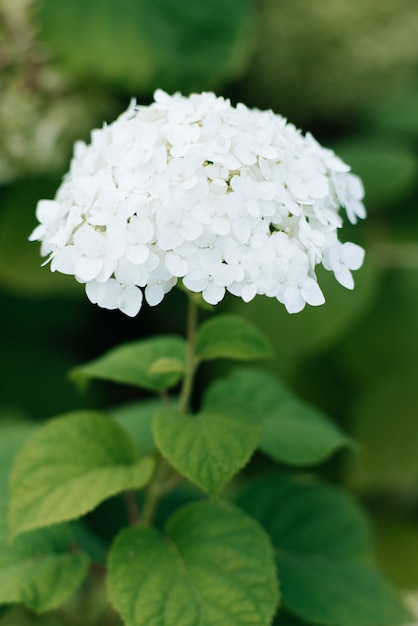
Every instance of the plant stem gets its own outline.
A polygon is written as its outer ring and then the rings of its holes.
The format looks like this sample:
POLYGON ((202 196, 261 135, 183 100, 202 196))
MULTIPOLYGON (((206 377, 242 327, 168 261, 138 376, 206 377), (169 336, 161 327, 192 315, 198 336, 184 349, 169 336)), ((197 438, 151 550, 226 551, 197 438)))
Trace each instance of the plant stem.
POLYGON ((140 519, 139 511, 137 502, 136 493, 132 490, 124 492, 125 504, 129 522, 131 526, 138 524, 140 519))
POLYGON ((186 365, 186 370, 180 394, 179 405, 180 412, 187 413, 191 397, 195 373, 197 365, 197 361, 195 351, 195 340, 198 317, 198 307, 192 298, 189 298, 187 328, 187 342, 186 365))
POLYGON ((172 469, 168 462, 160 455, 159 455, 154 476, 148 488, 142 512, 142 523, 145 525, 150 525, 154 518, 159 501, 166 491, 166 485, 168 477, 172 474, 172 469))
MULTIPOLYGON (((186 367, 179 399, 179 411, 183 413, 187 413, 192 395, 194 378, 198 362, 195 352, 195 340, 198 317, 198 308, 195 302, 189 297, 187 324, 187 340, 186 367)), ((144 525, 149 525, 153 521, 158 504, 161 498, 169 489, 174 487, 178 481, 173 481, 173 469, 167 461, 158 453, 156 468, 153 479, 149 485, 147 491, 142 512, 141 520, 144 525)), ((169 406, 169 400, 167 396, 163 396, 163 400, 164 406, 169 406)))

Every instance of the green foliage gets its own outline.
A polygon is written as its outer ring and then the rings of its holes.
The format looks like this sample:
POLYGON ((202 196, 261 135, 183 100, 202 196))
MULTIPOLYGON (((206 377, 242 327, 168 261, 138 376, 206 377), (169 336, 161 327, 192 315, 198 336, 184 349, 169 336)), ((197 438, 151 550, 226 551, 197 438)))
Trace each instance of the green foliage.
POLYGON ((251 6, 249 0, 214 0, 210 3, 195 2, 191 0, 176 3, 171 0, 127 0, 122 4, 116 0, 94 0, 86 4, 80 0, 65 0, 58 3, 53 0, 43 0, 40 17, 43 36, 61 62, 78 77, 86 77, 116 84, 126 91, 139 91, 148 93, 159 86, 171 91, 201 89, 212 86, 221 80, 235 75, 244 68, 249 50, 248 35, 250 26, 251 6))
POLYGON ((60 605, 68 598, 80 584, 86 573, 88 565, 88 557, 80 551, 73 551, 73 539, 69 528, 61 525, 51 529, 44 529, 31 532, 10 542, 8 538, 7 514, 8 510, 8 479, 14 458, 18 449, 31 433, 34 427, 27 423, 3 427, 0 439, 0 604, 23 603, 36 612, 47 611, 60 605))
POLYGON ((255 359, 272 357, 272 350, 269 341, 261 331, 246 320, 239 316, 231 314, 224 314, 212 318, 203 323, 199 328, 196 339, 196 353, 201 360, 206 361, 222 358, 247 361, 255 359))
POLYGON ((50 421, 37 430, 18 453, 13 469, 11 487, 11 511, 10 518, 12 535, 16 536, 22 532, 77 518, 91 510, 104 500, 127 489, 140 489, 151 479, 154 461, 148 457, 137 460, 134 443, 122 429, 102 414, 89 412, 79 412, 62 416, 50 421))
POLYGON ((237 509, 226 505, 216 505, 204 502, 191 504, 179 510, 169 519, 163 536, 152 528, 136 528, 124 530, 117 538, 110 552, 108 588, 111 600, 122 615, 127 626, 217 626, 222 623, 231 626, 268 626, 275 610, 278 596, 272 549, 268 538, 256 522, 237 509))
POLYGON ((308 465, 320 462, 342 447, 350 444, 350 439, 319 410, 300 400, 282 383, 270 373, 254 369, 237 369, 229 378, 216 381, 207 390, 205 402, 208 407, 213 408, 219 406, 233 398, 239 399, 247 408, 262 417, 262 428, 258 448, 275 460, 294 465, 308 465))
POLYGON ((175 469, 212 496, 216 495, 227 482, 248 462, 258 443, 260 428, 259 414, 244 405, 224 405, 220 408, 205 408, 196 415, 185 415, 175 411, 164 410, 156 414, 153 421, 153 427, 156 443, 161 452, 175 469))
POLYGON ((72 547, 72 537, 67 527, 60 526, 31 532, 22 537, 18 537, 10 546, 7 541, 7 526, 5 516, 0 521, 0 604, 8 604, 20 602, 37 612, 44 612, 59 606, 71 595, 80 584, 86 574, 88 565, 88 558, 81 551, 73 552, 72 547))
POLYGON ((34 426, 28 422, 19 422, 15 423, 6 423, 1 425, 0 436, 0 508, 7 505, 8 498, 10 469, 17 451, 33 431, 34 426))
POLYGON ((72 370, 71 375, 74 380, 79 381, 94 379, 101 379, 123 384, 131 385, 153 391, 160 391, 168 389, 176 385, 181 378, 184 371, 186 346, 184 338, 175 336, 163 336, 134 342, 117 347, 95 360, 72 370))
POLYGON ((292 612, 306 621, 334 626, 373 626, 377 624, 388 626, 405 623, 412 618, 390 585, 379 572, 371 558, 369 530, 364 517, 355 504, 341 491, 319 483, 308 477, 288 477, 281 475, 273 476, 258 481, 241 496, 239 503, 265 527, 271 537, 276 551, 283 603, 292 612))

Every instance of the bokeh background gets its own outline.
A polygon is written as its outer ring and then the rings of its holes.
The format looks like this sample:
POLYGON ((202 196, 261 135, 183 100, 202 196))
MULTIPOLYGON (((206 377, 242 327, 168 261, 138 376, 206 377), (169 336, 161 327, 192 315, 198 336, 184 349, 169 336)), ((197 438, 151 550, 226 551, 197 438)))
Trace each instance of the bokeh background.
POLYGON ((241 313, 264 328, 278 351, 270 366, 297 392, 336 419, 358 442, 356 453, 342 453, 319 469, 327 478, 351 489, 369 511, 375 531, 377 552, 384 571, 405 593, 418 596, 418 4, 416 0, 269 0, 88 0, 0 0, 0 431, 21 420, 40 420, 79 407, 106 407, 134 396, 128 389, 93 385, 84 396, 68 381, 68 370, 121 342, 162 331, 183 332, 185 295, 174 289, 156 309, 145 308, 136 319, 99 309, 87 302, 82 285, 41 267, 38 244, 26 241, 35 224, 35 209, 38 198, 52 198, 69 163, 74 139, 87 139, 91 129, 115 118, 133 98, 147 105, 156 87, 183 92, 209 90, 256 107, 274 109, 336 151, 364 179, 368 217, 364 223, 344 228, 341 236, 365 246, 367 253, 364 267, 356 273, 356 289, 349 293, 324 271, 319 278, 327 299, 326 305, 290 317, 279 303, 260 297, 246 306, 230 295, 220 308, 241 313))

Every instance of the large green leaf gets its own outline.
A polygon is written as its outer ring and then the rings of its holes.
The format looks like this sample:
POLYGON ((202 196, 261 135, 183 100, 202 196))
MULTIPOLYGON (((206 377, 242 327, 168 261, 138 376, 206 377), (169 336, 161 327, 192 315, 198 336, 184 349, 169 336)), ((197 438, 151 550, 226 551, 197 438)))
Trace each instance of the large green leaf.
POLYGON ((37 612, 47 611, 61 605, 75 590, 80 584, 86 573, 88 565, 88 558, 83 552, 72 550, 72 539, 71 534, 67 528, 62 526, 34 531, 17 538, 11 545, 7 540, 7 531, 6 516, 4 511, 0 512, 0 604, 22 603, 37 612))
POLYGON ((211 318, 203 323, 198 330, 196 338, 196 353, 201 360, 205 361, 222 358, 247 361, 255 359, 272 357, 272 350, 269 341, 259 329, 245 319, 233 314, 224 314, 211 318))
POLYGON ((77 518, 91 510, 104 500, 122 491, 141 488, 150 480, 153 469, 153 458, 147 457, 137 460, 134 443, 122 429, 101 413, 78 412, 59 417, 40 427, 20 450, 16 458, 12 475, 11 490, 11 532, 14 537, 22 532, 77 518))
POLYGON ((257 523, 239 510, 230 506, 202 502, 190 504, 176 512, 168 521, 164 536, 152 528, 134 528, 122 531, 115 541, 110 554, 108 587, 111 600, 122 615, 127 626, 217 626, 221 624, 231 626, 268 626, 275 610, 278 596, 272 549, 267 536, 257 523))
POLYGON ((181 378, 185 365, 186 342, 182 337, 167 335, 138 341, 118 346, 95 360, 80 366, 72 370, 71 375, 75 380, 101 379, 123 384, 132 385, 154 391, 159 391, 167 389, 177 384, 181 378), (161 362, 165 363, 165 367, 161 368, 161 362), (177 368, 173 367, 173 363, 177 363, 177 368))
POLYGON ((308 477, 290 477, 279 475, 269 477, 252 485, 240 499, 241 506, 256 518, 269 532, 276 550, 283 602, 288 609, 305 620, 330 626, 392 626, 406 623, 411 618, 394 590, 377 569, 370 554, 370 539, 368 527, 362 514, 352 500, 342 492, 332 487, 317 483, 308 477))
POLYGON ((258 443, 260 427, 260 420, 258 414, 242 405, 230 405, 217 409, 204 409, 196 415, 186 415, 173 411, 165 410, 156 414, 153 423, 154 436, 159 449, 179 473, 185 476, 211 495, 216 495, 225 484, 248 462, 258 443))
POLYGON ((23 603, 37 612, 47 611, 62 604, 81 582, 87 570, 88 560, 85 554, 73 551, 72 538, 68 528, 62 526, 34 531, 16 539, 13 543, 8 541, 7 515, 8 511, 8 480, 13 461, 17 451, 33 431, 34 425, 26 422, 14 424, 6 424, 2 426, 0 441, 0 604, 23 603))
POLYGON ((201 90, 244 69, 250 48, 248 35, 251 4, 248 0, 213 0, 209 3, 190 0, 175 3, 171 0, 125 0, 122 4, 116 0, 92 0, 86 4, 83 0, 42 0, 40 18, 43 38, 63 63, 77 75, 116 83, 128 91, 150 91, 158 87, 173 90, 201 90))
POLYGON ((208 390, 205 399, 206 407, 221 406, 232 398, 242 403, 262 417, 262 429, 258 448, 277 461, 300 466, 318 463, 340 448, 350 444, 349 438, 319 410, 298 399, 285 385, 268 372, 254 369, 237 369, 229 378, 215 381, 208 390))
POLYGON ((22 421, 14 424, 8 422, 1 425, 0 432, 0 506, 6 506, 8 501, 9 481, 11 469, 15 455, 19 449, 32 432, 35 426, 29 422, 22 421))

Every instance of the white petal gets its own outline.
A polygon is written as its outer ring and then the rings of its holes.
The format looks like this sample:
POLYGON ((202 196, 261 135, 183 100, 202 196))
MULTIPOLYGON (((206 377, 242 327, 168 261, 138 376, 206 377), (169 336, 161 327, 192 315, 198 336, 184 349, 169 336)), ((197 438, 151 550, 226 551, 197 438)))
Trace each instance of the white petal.
POLYGON ((103 260, 100 258, 89 258, 85 256, 82 256, 77 259, 74 269, 74 274, 79 281, 84 283, 95 279, 100 273, 103 267, 103 260))
POLYGON ((110 259, 103 258, 102 261, 102 268, 100 272, 94 279, 98 282, 105 282, 111 277, 114 272, 115 266, 115 262, 110 260, 110 259))
POLYGON ((173 252, 168 252, 165 258, 165 261, 167 268, 172 275, 176 277, 182 277, 186 275, 188 271, 188 265, 186 261, 178 255, 173 252))
POLYGON ((357 270, 362 266, 364 259, 365 253, 364 249, 359 246, 355 244, 350 242, 343 243, 341 254, 343 264, 352 270, 357 270))
POLYGON ((247 283, 243 288, 241 294, 241 298, 242 298, 244 302, 248 303, 249 302, 256 296, 257 292, 257 288, 255 284, 253 283, 247 283))
POLYGON ((185 218, 182 223, 180 231, 182 235, 186 241, 194 241, 203 233, 203 229, 202 224, 191 218, 185 218))
POLYGON ((155 306, 159 304, 163 300, 165 293, 161 285, 157 283, 153 284, 147 285, 145 289, 145 298, 147 302, 150 306, 155 306))
POLYGON ((51 271, 58 271, 64 274, 74 274, 75 270, 75 264, 80 256, 74 245, 64 246, 64 248, 58 252, 51 262, 51 271))
POLYGON ((115 279, 111 278, 105 283, 100 283, 93 281, 86 284, 86 293, 91 302, 97 304, 101 307, 111 310, 118 308, 118 296, 120 289, 120 284, 115 279))
POLYGON ((179 246, 184 242, 184 238, 180 232, 179 227, 173 224, 168 224, 159 228, 157 234, 157 238, 158 244, 162 250, 170 250, 174 249, 179 246))
POLYGON ((317 282, 313 278, 308 277, 304 282, 301 289, 301 293, 303 297, 308 304, 312 306, 317 306, 321 305, 325 302, 325 298, 317 282))
POLYGON ((208 277, 191 277, 189 273, 183 278, 183 282, 186 287, 190 290, 194 292, 200 292, 204 290, 208 284, 208 277))
POLYGON ((123 258, 117 262, 115 270, 115 276, 118 281, 119 282, 124 285, 137 285, 140 283, 142 275, 142 269, 137 265, 130 263, 127 259, 123 258))
POLYGON ((79 228, 74 235, 74 245, 84 254, 90 257, 96 257, 103 254, 105 242, 103 235, 102 235, 94 229, 86 224, 85 224, 79 228))
POLYGON ((313 179, 309 181, 309 192, 312 197, 316 199, 323 198, 328 195, 329 191, 329 186, 327 178, 324 176, 318 176, 313 179))
POLYGON ((300 290, 294 286, 289 286, 285 288, 283 296, 284 302, 286 308, 289 313, 296 313, 301 311, 305 306, 305 301, 301 294, 300 290))
POLYGON ((145 245, 138 244, 138 245, 130 245, 126 251, 126 259, 132 263, 139 265, 145 263, 149 256, 149 248, 145 245))
POLYGON ((354 287, 354 280, 350 271, 347 267, 343 266, 342 265, 338 272, 334 273, 336 280, 342 285, 348 289, 352 290, 354 287))
POLYGON ((210 304, 215 305, 219 303, 223 298, 225 294, 225 288, 217 284, 213 281, 209 281, 206 288, 202 292, 202 296, 204 300, 210 304))
POLYGON ((54 225, 60 214, 61 208, 58 202, 51 200, 40 200, 37 205, 36 210, 36 216, 39 222, 44 223, 48 228, 54 225))
POLYGON ((43 224, 40 224, 33 230, 29 237, 29 241, 40 241, 44 238, 47 233, 47 230, 43 224))
POLYGON ((128 286, 120 289, 118 296, 118 307, 122 312, 131 317, 136 316, 140 310, 142 305, 143 296, 142 292, 139 288, 132 286, 128 286))
POLYGON ((101 286, 98 282, 94 281, 90 281, 92 282, 86 283, 85 288, 86 294, 88 298, 93 304, 97 304, 100 297, 101 291, 101 286))

